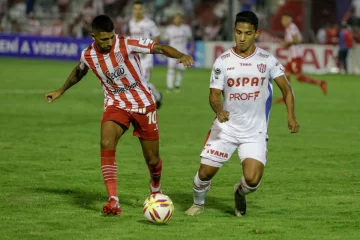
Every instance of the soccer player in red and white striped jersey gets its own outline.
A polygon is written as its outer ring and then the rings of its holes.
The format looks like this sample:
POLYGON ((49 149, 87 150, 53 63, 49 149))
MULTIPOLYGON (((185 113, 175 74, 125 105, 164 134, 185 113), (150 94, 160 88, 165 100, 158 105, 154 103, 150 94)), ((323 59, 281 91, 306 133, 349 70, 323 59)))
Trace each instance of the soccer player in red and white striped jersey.
MULTIPOLYGON (((293 74, 296 76, 297 81, 317 85, 321 88, 325 95, 327 94, 327 83, 324 81, 317 80, 313 78, 302 73, 303 53, 303 47, 301 46, 302 40, 303 42, 302 36, 297 26, 293 22, 291 14, 287 13, 282 14, 281 23, 285 29, 285 33, 284 40, 281 45, 289 50, 287 63, 285 66, 285 73, 289 81, 290 79, 290 75, 293 74)), ((278 103, 284 103, 284 99, 281 98, 276 101, 278 103)))
POLYGON ((65 91, 78 82, 85 76, 89 69, 98 77, 103 88, 105 97, 103 118, 101 124, 101 167, 109 198, 103 209, 105 214, 120 215, 121 211, 117 191, 117 169, 115 157, 116 146, 120 138, 129 127, 131 122, 134 127, 133 135, 139 137, 144 156, 151 176, 150 185, 151 193, 161 193, 160 183, 162 164, 159 154, 159 133, 155 102, 148 85, 143 75, 139 54, 162 54, 168 57, 175 58, 186 67, 190 67, 194 62, 192 57, 184 54, 169 46, 158 44, 147 38, 126 37, 114 34, 114 24, 108 16, 102 15, 95 17, 92 23, 92 37, 94 42, 82 51, 80 62, 71 73, 64 85, 59 89, 45 95, 45 99, 50 102, 62 96, 65 91))

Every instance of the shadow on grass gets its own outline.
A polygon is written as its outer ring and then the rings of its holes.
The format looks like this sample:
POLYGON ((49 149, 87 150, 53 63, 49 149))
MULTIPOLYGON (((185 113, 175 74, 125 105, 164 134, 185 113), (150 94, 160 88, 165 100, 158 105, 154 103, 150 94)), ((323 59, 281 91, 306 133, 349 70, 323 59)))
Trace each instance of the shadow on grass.
MULTIPOLYGON (((70 203, 74 205, 84 209, 98 212, 102 212, 102 208, 98 206, 104 204, 105 204, 107 199, 106 195, 104 193, 96 192, 90 192, 82 191, 78 189, 62 188, 64 189, 58 188, 46 188, 35 188, 35 192, 43 193, 52 194, 63 196, 70 201, 70 203)), ((122 194, 121 204, 128 205, 132 204, 125 199, 131 199, 132 196, 122 194)))
MULTIPOLYGON (((227 198, 212 196, 207 196, 206 199, 205 209, 214 209, 230 215, 234 215, 233 207, 233 203, 227 198)), ((184 212, 185 211, 193 204, 193 198, 192 191, 184 193, 185 192, 175 192, 167 191, 166 194, 167 195, 171 198, 175 205, 180 205, 180 209, 179 210, 184 212)))

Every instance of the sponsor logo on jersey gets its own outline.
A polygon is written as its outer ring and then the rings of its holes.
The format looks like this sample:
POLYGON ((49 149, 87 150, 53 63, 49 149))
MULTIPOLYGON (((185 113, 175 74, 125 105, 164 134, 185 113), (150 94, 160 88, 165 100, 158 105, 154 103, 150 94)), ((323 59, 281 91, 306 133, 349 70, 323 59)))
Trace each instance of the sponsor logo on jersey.
POLYGON ((221 59, 224 60, 226 58, 230 57, 230 53, 228 53, 226 54, 221 56, 221 59))
POLYGON ((258 54, 258 56, 265 58, 267 58, 271 55, 261 53, 260 51, 258 54))
POLYGON ((219 157, 224 158, 228 158, 228 154, 226 153, 221 152, 221 151, 210 149, 208 149, 206 153, 219 157))
POLYGON ((239 77, 235 79, 233 78, 229 78, 227 79, 227 83, 228 87, 237 87, 241 86, 243 87, 248 85, 253 86, 260 86, 264 85, 265 77, 255 77, 251 78, 245 77, 239 77))
POLYGON ((114 84, 114 83, 116 79, 120 79, 126 76, 125 71, 125 70, 121 65, 114 68, 114 72, 110 72, 108 69, 105 73, 106 81, 109 84, 114 84))
POLYGON ((254 91, 256 92, 244 93, 233 93, 229 94, 229 100, 232 101, 240 101, 253 100, 255 101, 258 97, 260 93, 260 91, 254 91))
POLYGON ((242 66, 246 66, 244 67, 251 66, 252 66, 252 63, 239 63, 241 67, 242 66))
POLYGON ((110 93, 115 94, 122 93, 124 92, 135 88, 138 87, 139 83, 138 82, 134 82, 136 83, 133 83, 127 86, 124 85, 124 87, 120 87, 110 91, 112 92, 110 93))

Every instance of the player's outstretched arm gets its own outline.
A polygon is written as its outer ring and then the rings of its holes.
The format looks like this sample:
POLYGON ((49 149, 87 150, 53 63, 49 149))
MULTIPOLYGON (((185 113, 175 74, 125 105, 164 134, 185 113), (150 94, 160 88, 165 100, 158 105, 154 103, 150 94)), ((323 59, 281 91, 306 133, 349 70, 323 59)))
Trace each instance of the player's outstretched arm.
POLYGON ((61 88, 55 91, 50 92, 46 94, 45 95, 45 100, 49 102, 51 102, 58 98, 67 90, 81 80, 87 73, 88 71, 88 69, 85 65, 84 69, 81 69, 80 65, 81 63, 79 65, 74 68, 74 69, 70 74, 68 78, 64 84, 61 88))
POLYGON ((157 54, 162 54, 168 57, 172 58, 176 58, 178 59, 177 63, 183 63, 185 67, 189 67, 193 65, 194 64, 194 60, 192 56, 189 56, 185 54, 180 52, 174 48, 167 45, 157 44, 155 44, 154 47, 154 53, 157 54))
POLYGON ((274 79, 276 83, 280 89, 283 95, 287 109, 288 115, 288 126, 291 131, 291 133, 295 133, 299 131, 300 126, 296 119, 295 112, 295 103, 293 91, 285 75, 282 75, 274 79))
POLYGON ((220 123, 225 122, 229 120, 229 113, 230 112, 224 111, 222 102, 221 101, 222 92, 223 90, 212 88, 210 88, 209 101, 211 107, 216 114, 219 121, 220 123))

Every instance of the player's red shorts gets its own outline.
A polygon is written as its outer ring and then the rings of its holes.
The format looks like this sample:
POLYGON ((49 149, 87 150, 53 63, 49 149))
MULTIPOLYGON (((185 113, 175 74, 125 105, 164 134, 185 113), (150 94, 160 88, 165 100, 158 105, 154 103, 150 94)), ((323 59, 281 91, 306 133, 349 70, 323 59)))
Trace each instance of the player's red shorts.
POLYGON ((155 106, 151 106, 147 107, 145 114, 141 114, 127 111, 114 106, 108 106, 104 112, 103 117, 101 123, 102 124, 107 121, 113 121, 117 123, 121 124, 128 128, 130 127, 131 122, 134 128, 133 135, 142 139, 147 140, 159 140, 159 134, 157 114, 155 106))
POLYGON ((285 72, 291 74, 297 74, 302 73, 302 67, 303 59, 300 57, 296 58, 294 58, 287 62, 287 63, 285 67, 285 72))

